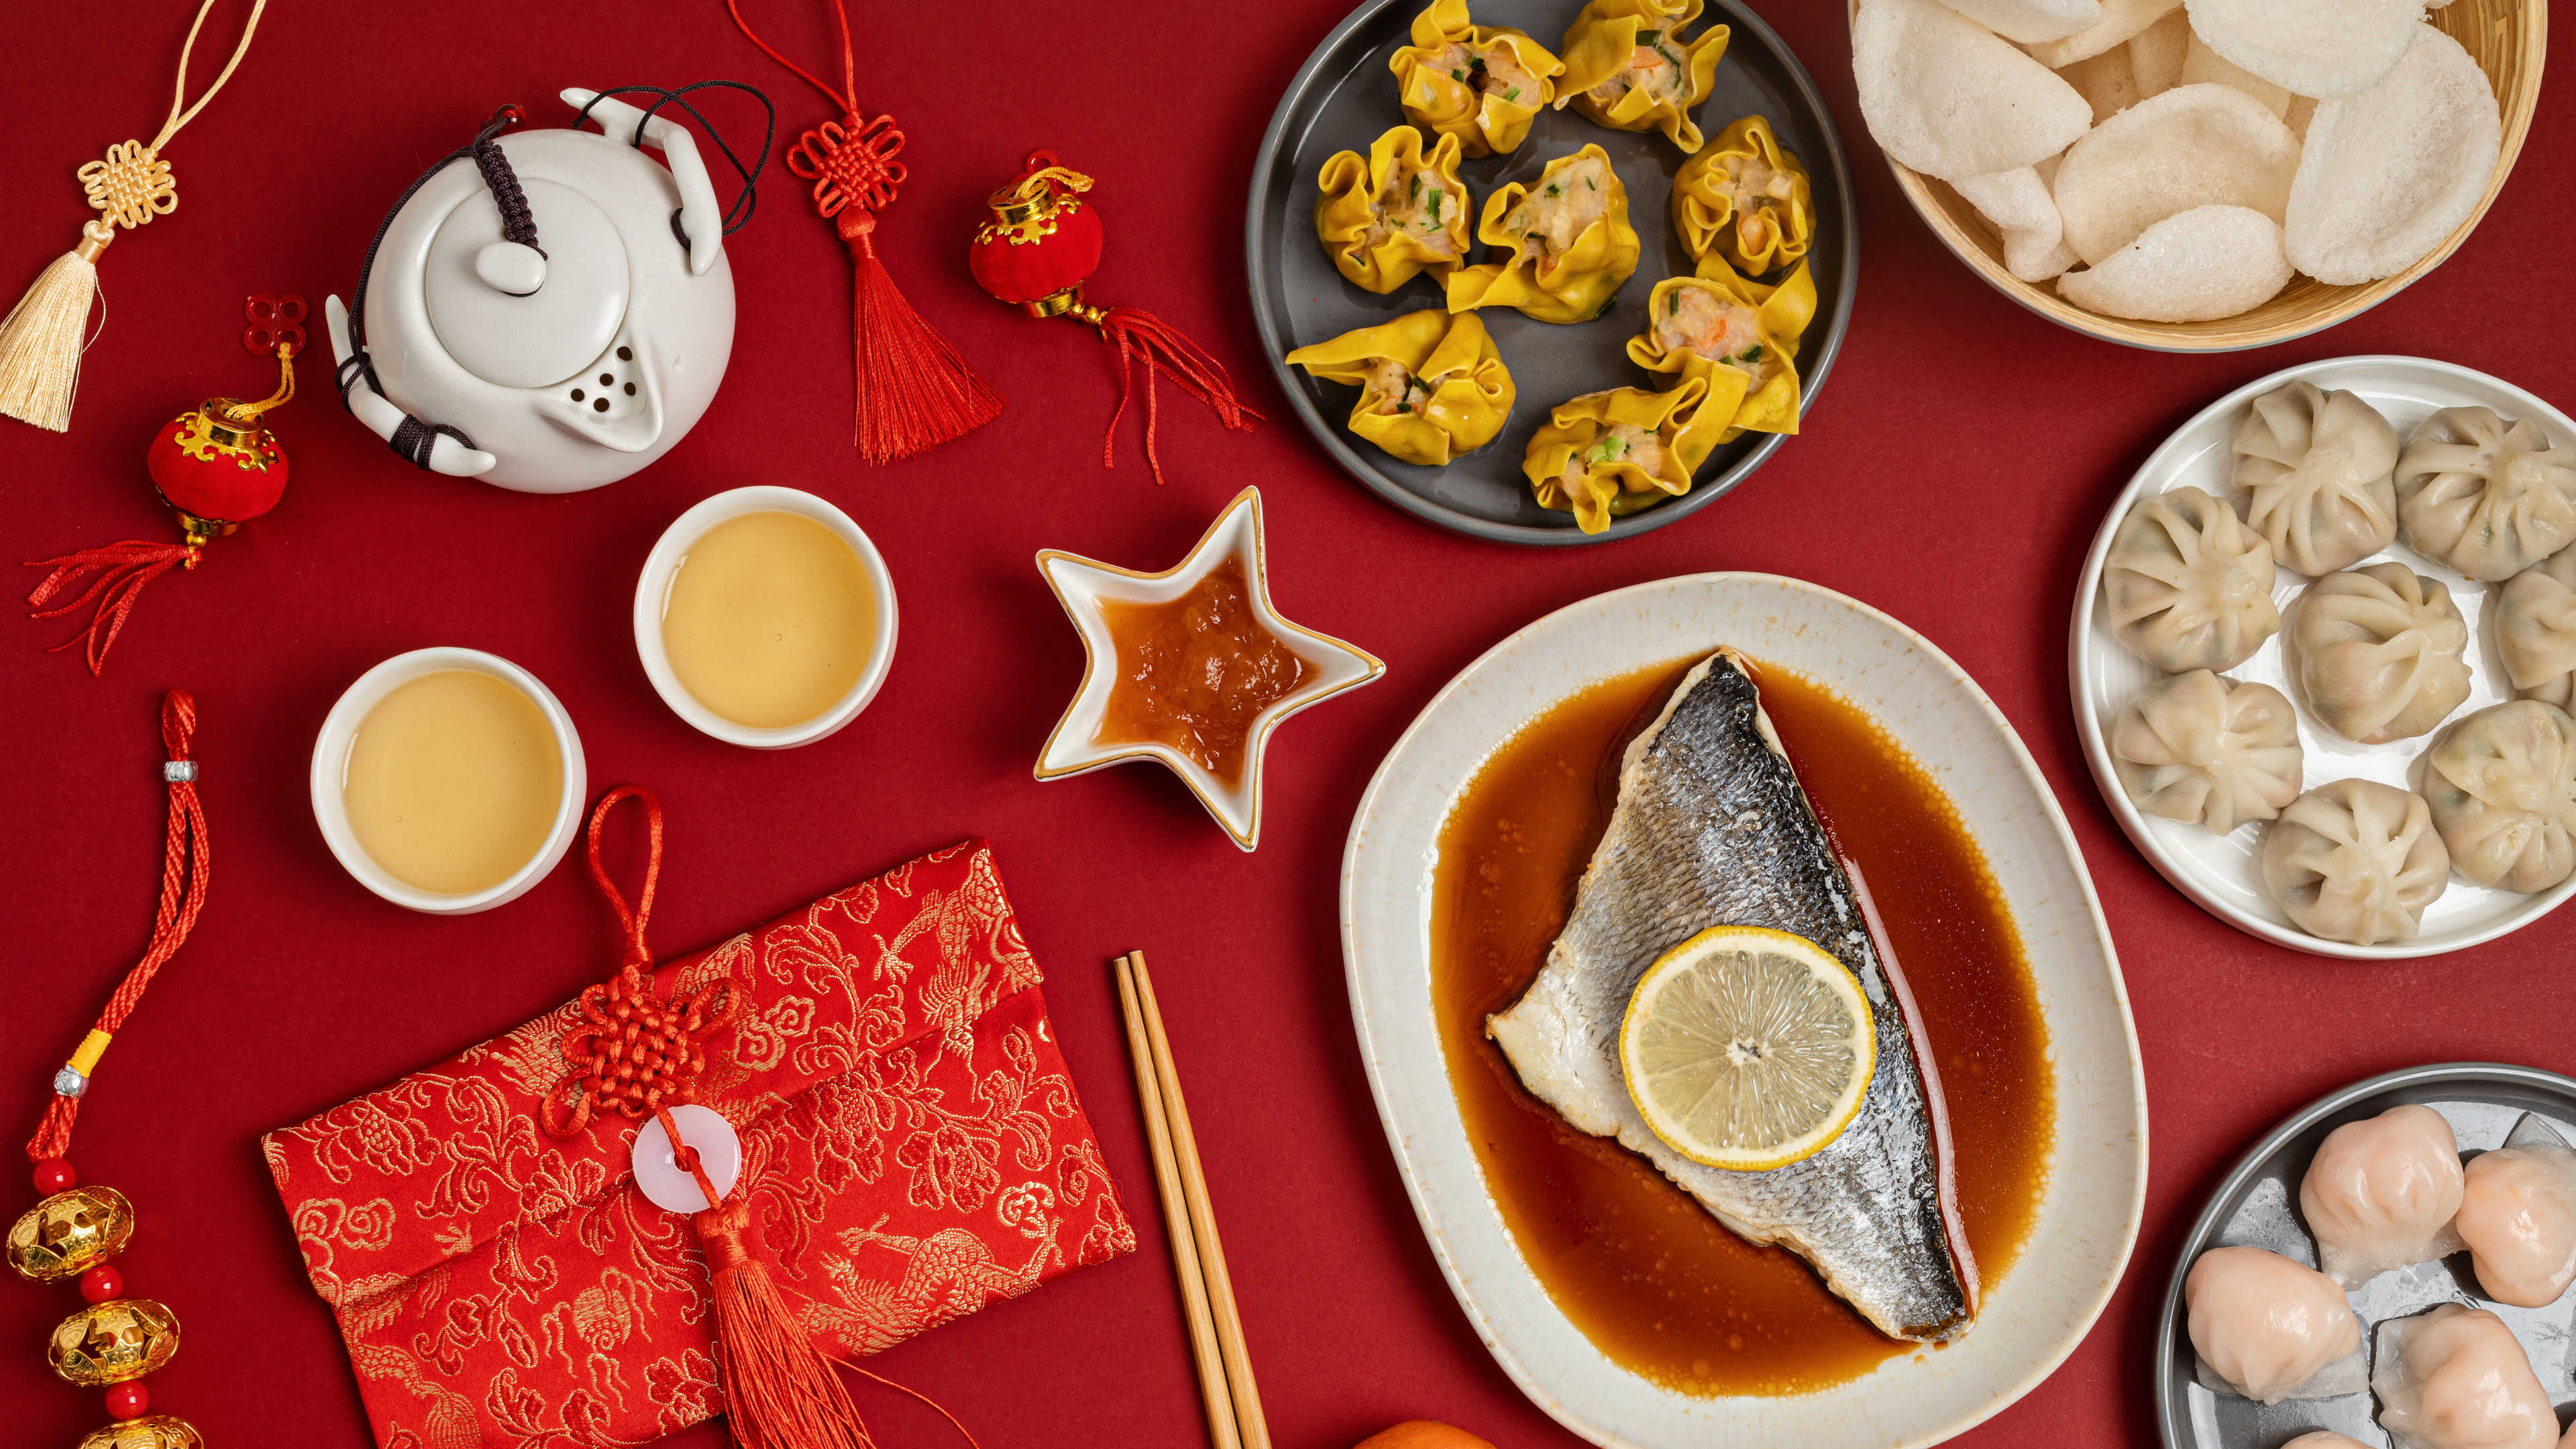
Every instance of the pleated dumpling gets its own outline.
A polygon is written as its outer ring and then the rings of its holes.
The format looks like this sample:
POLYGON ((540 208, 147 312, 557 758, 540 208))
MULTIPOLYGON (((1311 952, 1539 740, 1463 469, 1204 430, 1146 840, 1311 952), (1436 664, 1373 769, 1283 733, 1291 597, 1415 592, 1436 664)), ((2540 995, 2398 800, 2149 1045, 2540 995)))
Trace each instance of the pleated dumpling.
POLYGON ((2344 779, 2305 792, 2265 828, 2260 867, 2268 891, 2294 924, 2315 936, 2362 945, 2415 939, 2423 912, 2446 888, 2451 863, 2423 799, 2407 791, 2363 779, 2344 779))
POLYGON ((2425 754, 2421 789, 2456 870, 2476 884, 2525 894, 2549 890, 2576 874, 2576 721, 2554 705, 2522 698, 2470 713, 2446 731, 2425 754))
POLYGON ((2256 398, 2233 435, 2233 484, 2248 496, 2248 523, 2267 538, 2279 563, 2314 578, 2349 567, 2388 546, 2398 529, 2392 474, 2400 453, 2395 431, 2377 411, 2350 391, 2325 391, 2299 380, 2256 398))
POLYGON ((1439 466, 1492 440, 1505 423, 1514 399, 1514 383, 1482 321, 1473 314, 1451 314, 1439 309, 1427 309, 1288 353, 1286 361, 1320 378, 1361 388, 1348 421, 1350 431, 1399 459, 1426 466, 1439 466))
POLYGON ((2560 1434, 2553 1406, 2511 1329, 2493 1312, 2445 1302, 2422 1314, 2380 1322, 2370 1386, 2379 1403, 2378 1421, 2397 1449, 2556 1449, 2560 1434))
POLYGON ((2576 545, 2508 579, 2500 592, 2496 606, 2497 655, 2519 697, 2551 703, 2562 710, 2576 711, 2576 545))
POLYGON ((1811 182, 1803 165, 1780 145, 1766 118, 1756 115, 1737 119, 1682 167, 1673 182, 1670 206, 1677 233, 1695 261, 1716 254, 1747 277, 1758 277, 1805 258, 1812 244, 1815 227, 1811 182))
POLYGON ((2332 732, 2359 743, 2376 744, 2419 736, 2434 728, 2471 693, 2471 675, 2463 657, 2468 640, 2467 626, 2444 585, 2393 561, 2330 575, 2308 586, 2298 602, 2288 641, 2291 669, 2317 718, 2332 732))
POLYGON ((2454 407, 2435 411, 2409 437, 2393 474, 2400 523, 2409 546, 2472 578, 2492 583, 2504 580, 2576 542, 2576 447, 2553 445, 2537 423, 2527 419, 2509 423, 2484 407, 2454 407))
POLYGON ((2193 1265, 2183 1284, 2188 1334, 2199 1362, 2197 1377, 2204 1387, 2270 1404, 2358 1392, 2366 1383, 2360 1323, 2334 1282, 2296 1261, 2257 1247, 2230 1246, 2208 1250, 2193 1265))
POLYGON ((2481 1292, 2489 1299, 2532 1309, 2556 1302, 2576 1280, 2576 1154, 2547 1122, 2526 1112, 2500 1149, 2482 1153, 2467 1162, 2462 1203, 2456 1221, 2459 1234, 2469 1250, 2481 1292))
POLYGON ((1566 69, 1555 106, 1574 105, 1584 116, 1610 129, 1635 132, 1658 128, 1686 154, 1699 151, 1704 138, 1692 114, 1710 93, 1715 70, 1732 34, 1727 26, 1713 23, 1685 42, 1679 32, 1701 14, 1704 0, 1590 0, 1565 36, 1560 49, 1566 69))
POLYGON ((2200 668, 2223 671, 2248 660, 2280 627, 2280 615, 2272 600, 2273 558, 2269 543, 2246 529, 2231 508, 2198 488, 2187 486, 2139 500, 2116 530, 2102 570, 2106 599, 2115 635, 2124 648, 2159 669, 2174 674, 2200 668))
POLYGON ((1556 406, 1527 446, 1523 470, 1541 507, 1573 513, 1583 533, 1602 533, 1613 517, 1633 513, 1689 492, 1696 469, 1715 445, 1724 420, 1708 417, 1706 380, 1690 378, 1666 392, 1621 388, 1579 396, 1556 406))
POLYGON ((2321 1142, 2299 1187, 2300 1211, 2318 1245, 2322 1270, 2346 1289, 2356 1289, 2379 1273, 2448 1256, 2462 1245, 2452 1225, 2463 1195, 2463 1172, 2455 1136, 2446 1118, 2430 1107, 2410 1103, 2335 1128, 2321 1142))
POLYGON ((1510 306, 1537 320, 1556 323, 1589 322, 1609 310, 1617 290, 1637 268, 1641 242, 1629 221, 1626 192, 1601 147, 1588 143, 1577 152, 1550 160, 1532 184, 1507 183, 1487 198, 1477 230, 1479 241, 1510 251, 1507 259, 1459 268, 1447 275, 1446 304, 1453 313, 1497 305, 1510 306))
POLYGON ((2147 814, 2201 825, 2215 834, 2229 834, 2242 822, 2272 820, 2300 794, 2304 763, 2293 707, 2279 691, 2261 683, 2232 680, 2205 669, 2165 677, 2147 686, 2120 711, 2108 733, 2115 770, 2131 799, 2147 814))
POLYGON ((1649 295, 1650 330, 1629 340, 1627 354, 1640 367, 1674 381, 1697 378, 1707 382, 1709 416, 1727 420, 1721 443, 1745 431, 1797 433, 1802 385, 1795 363, 1801 335, 1816 310, 1816 296, 1807 267, 1802 264, 1776 287, 1748 281, 1734 273, 1721 257, 1704 258, 1695 276, 1666 278, 1649 295))
POLYGON ((1412 21, 1409 45, 1397 49, 1388 64, 1398 78, 1400 103, 1408 120, 1437 134, 1457 136, 1463 156, 1471 159, 1514 152, 1527 136, 1533 117, 1555 99, 1554 79, 1566 69, 1557 57, 1520 29, 1474 25, 1466 0, 1435 0, 1412 21))
POLYGON ((1460 266, 1468 247, 1469 192, 1458 174, 1460 147, 1455 135, 1442 135, 1426 156, 1420 132, 1408 125, 1391 128, 1374 141, 1366 158, 1348 150, 1334 154, 1321 168, 1315 218, 1318 237, 1340 274, 1372 293, 1388 294, 1422 272, 1443 281, 1460 266))

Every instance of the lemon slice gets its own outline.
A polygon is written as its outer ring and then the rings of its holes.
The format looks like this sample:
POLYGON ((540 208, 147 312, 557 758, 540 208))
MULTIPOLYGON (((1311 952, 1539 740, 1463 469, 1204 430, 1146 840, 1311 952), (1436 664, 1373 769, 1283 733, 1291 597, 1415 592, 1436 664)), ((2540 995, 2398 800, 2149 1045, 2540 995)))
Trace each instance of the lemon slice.
POLYGON ((1871 1010, 1850 971, 1816 943, 1791 933, 1757 927, 1721 926, 1701 932, 1665 954, 1646 971, 1633 992, 1619 1035, 1620 1065, 1628 1092, 1650 1129, 1678 1152, 1707 1166, 1744 1171, 1772 1170, 1815 1154, 1841 1134, 1858 1113, 1875 1066, 1875 1038, 1871 1010))

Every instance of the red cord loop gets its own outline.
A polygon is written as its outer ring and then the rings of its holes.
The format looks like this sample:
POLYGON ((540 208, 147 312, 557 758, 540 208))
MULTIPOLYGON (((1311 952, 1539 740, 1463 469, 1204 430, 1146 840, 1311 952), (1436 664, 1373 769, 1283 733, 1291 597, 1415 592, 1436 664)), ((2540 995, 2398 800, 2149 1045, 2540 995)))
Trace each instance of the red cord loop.
POLYGON ((891 203, 909 173, 896 159, 906 140, 888 115, 862 123, 853 115, 806 132, 786 153, 785 164, 792 174, 814 183, 812 194, 820 216, 832 218, 851 205, 875 213, 891 203))

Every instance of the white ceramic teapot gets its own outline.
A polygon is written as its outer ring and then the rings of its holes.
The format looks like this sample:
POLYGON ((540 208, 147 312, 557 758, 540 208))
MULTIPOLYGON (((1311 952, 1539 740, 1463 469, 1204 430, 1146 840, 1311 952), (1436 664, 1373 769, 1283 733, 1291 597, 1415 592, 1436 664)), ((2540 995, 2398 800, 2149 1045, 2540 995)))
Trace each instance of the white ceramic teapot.
POLYGON ((525 492, 570 493, 621 480, 672 449, 709 407, 729 361, 736 305, 723 239, 727 221, 690 133, 672 120, 585 89, 565 89, 561 99, 604 128, 500 132, 514 108, 414 183, 381 228, 359 279, 357 328, 337 295, 325 307, 348 409, 419 468, 525 492), (643 155, 643 145, 660 149, 668 169, 643 155))

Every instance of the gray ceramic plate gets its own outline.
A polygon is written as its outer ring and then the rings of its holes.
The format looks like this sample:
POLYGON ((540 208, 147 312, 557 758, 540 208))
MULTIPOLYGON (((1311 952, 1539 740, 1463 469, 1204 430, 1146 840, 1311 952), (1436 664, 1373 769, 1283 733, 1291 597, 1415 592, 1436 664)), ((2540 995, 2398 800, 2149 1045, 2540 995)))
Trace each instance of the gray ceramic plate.
MULTIPOLYGON (((1281 361, 1287 351, 1441 303, 1440 287, 1420 276, 1385 297, 1368 293, 1339 277, 1314 234, 1312 216, 1323 161, 1342 149, 1364 153, 1382 131, 1405 122, 1389 61, 1427 0, 1369 0, 1330 33, 1291 82, 1264 137, 1250 188, 1246 254, 1254 312, 1270 363, 1303 423, 1344 468, 1372 491, 1417 517, 1471 536, 1522 544, 1565 545, 1613 541, 1673 522, 1737 485, 1788 439, 1750 432, 1710 454, 1691 493, 1585 535, 1568 515, 1538 508, 1519 467, 1528 441, 1553 404, 1590 391, 1651 382, 1623 353, 1627 339, 1643 331, 1647 298, 1656 281, 1693 270, 1669 219, 1670 182, 1686 159, 1660 132, 1624 133, 1597 126, 1571 110, 1542 112, 1517 152, 1465 162, 1460 170, 1478 209, 1499 185, 1534 179, 1547 161, 1593 142, 1602 146, 1628 193, 1631 220, 1643 243, 1640 265, 1607 317, 1577 325, 1543 324, 1500 306, 1480 312, 1517 384, 1513 414, 1495 441, 1438 469, 1405 463, 1352 436, 1345 429, 1355 390, 1314 380, 1281 361)), ((1804 399, 1812 402, 1831 368, 1852 310, 1856 281, 1853 187, 1847 158, 1823 100, 1799 62, 1770 28, 1735 0, 1711 0, 1697 24, 1723 23, 1733 32, 1698 120, 1710 137, 1741 116, 1760 113, 1811 174, 1818 229, 1809 262, 1820 305, 1798 351, 1804 399)), ((1554 50, 1581 9, 1580 0, 1470 0, 1476 24, 1520 28, 1554 50)))
MULTIPOLYGON (((2315 1248, 2296 1210, 2297 1188, 2320 1141, 2335 1128, 2409 1102, 2433 1107, 2450 1123, 2465 1156, 2499 1146, 2525 1112, 2536 1113, 2570 1142, 2576 1142, 2576 1080, 2533 1068, 2487 1063, 2453 1063, 2412 1068, 2372 1078, 2328 1095, 2291 1116, 2256 1145, 2223 1182, 2183 1244, 2166 1292, 2157 1341, 2154 1390, 2159 1424, 2166 1449, 2272 1449, 2311 1429, 2332 1429, 2372 1447, 2390 1443, 2373 1419, 2377 1407, 2369 1393, 2264 1406, 2242 1398, 2214 1394, 2194 1382, 2195 1359, 2182 1310, 2182 1284, 2189 1267, 2207 1247, 2261 1246, 2314 1266, 2315 1248)), ((2545 1308, 2523 1309, 2485 1299, 2465 1254, 2380 1275, 2349 1296, 2375 1354, 2376 1325, 2452 1301, 2494 1311, 2513 1329, 2563 1421, 2576 1401, 2576 1340, 2571 1340, 2571 1292, 2545 1308)))

